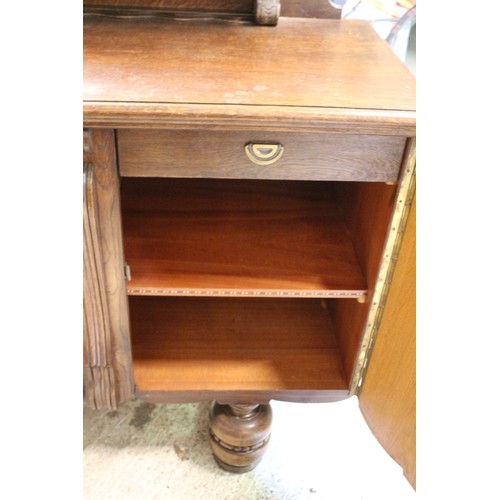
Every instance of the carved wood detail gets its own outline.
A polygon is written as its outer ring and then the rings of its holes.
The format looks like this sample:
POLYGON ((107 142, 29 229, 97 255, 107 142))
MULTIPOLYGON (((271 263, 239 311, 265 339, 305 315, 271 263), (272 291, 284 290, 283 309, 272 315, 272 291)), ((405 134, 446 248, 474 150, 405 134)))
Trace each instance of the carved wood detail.
POLYGON ((114 409, 121 403, 132 397, 134 390, 127 299, 125 285, 119 195, 119 180, 116 164, 114 131, 105 129, 91 129, 84 134, 84 143, 88 145, 83 157, 91 160, 84 165, 83 217, 84 255, 83 307, 84 317, 84 394, 87 404, 97 409, 114 409))
POLYGON ((90 133, 88 129, 84 129, 83 132, 83 161, 86 163, 90 162, 91 145, 90 142, 90 133))
POLYGON ((104 275, 98 230, 96 224, 98 217, 98 208, 96 200, 94 173, 94 168, 92 164, 85 164, 83 175, 83 218, 84 252, 84 377, 86 400, 93 408, 116 408, 116 398, 114 388, 115 383, 113 371, 110 365, 111 347, 108 304, 104 284, 104 275))
POLYGON ((255 21, 257 24, 264 25, 275 26, 278 22, 279 17, 280 13, 280 0, 255 0, 255 21))

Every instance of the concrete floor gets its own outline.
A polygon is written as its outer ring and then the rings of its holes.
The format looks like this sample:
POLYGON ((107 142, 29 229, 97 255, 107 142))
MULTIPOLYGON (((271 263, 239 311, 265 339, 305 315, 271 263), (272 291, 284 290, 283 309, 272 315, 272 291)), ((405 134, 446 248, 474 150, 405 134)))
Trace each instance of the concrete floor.
POLYGON ((213 460, 208 440, 208 404, 156 405, 135 400, 121 406, 115 411, 84 410, 84 499, 89 500, 137 500, 141 499, 204 500, 330 500, 413 499, 416 494, 404 477, 401 469, 385 452, 368 428, 359 410, 357 397, 336 403, 304 404, 273 402, 273 429, 269 450, 257 468, 245 474, 234 474, 221 470, 213 460))

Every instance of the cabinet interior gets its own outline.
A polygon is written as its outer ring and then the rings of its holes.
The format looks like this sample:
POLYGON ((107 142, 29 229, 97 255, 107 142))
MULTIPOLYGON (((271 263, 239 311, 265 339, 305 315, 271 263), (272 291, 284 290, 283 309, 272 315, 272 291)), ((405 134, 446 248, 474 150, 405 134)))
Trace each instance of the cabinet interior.
POLYGON ((341 394, 347 395, 375 281, 393 205, 395 186, 382 183, 309 181, 146 178, 129 177, 120 179, 124 251, 132 278, 127 282, 136 391, 144 393, 179 393, 241 391, 264 391, 271 397, 290 391, 294 400, 310 399, 317 391, 323 391, 323 399, 337 400, 341 394))

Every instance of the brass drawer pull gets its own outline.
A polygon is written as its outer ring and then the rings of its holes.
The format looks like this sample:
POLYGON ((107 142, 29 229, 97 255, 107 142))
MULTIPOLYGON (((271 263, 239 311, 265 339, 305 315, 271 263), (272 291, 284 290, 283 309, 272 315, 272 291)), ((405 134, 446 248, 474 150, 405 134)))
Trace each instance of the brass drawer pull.
POLYGON ((284 151, 283 145, 279 144, 270 144, 250 143, 245 146, 245 152, 248 158, 254 163, 260 165, 269 165, 277 161, 282 155, 284 151))

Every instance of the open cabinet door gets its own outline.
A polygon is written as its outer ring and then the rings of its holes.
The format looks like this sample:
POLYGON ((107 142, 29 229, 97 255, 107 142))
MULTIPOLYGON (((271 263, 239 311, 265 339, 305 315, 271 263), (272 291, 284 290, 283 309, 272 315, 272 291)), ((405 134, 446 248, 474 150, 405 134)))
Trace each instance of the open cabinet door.
POLYGON ((405 475, 415 490, 416 487, 416 298, 416 199, 414 197, 387 301, 378 334, 359 396, 361 410, 368 425, 381 444, 396 462, 403 467, 405 475))

